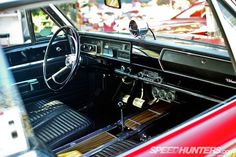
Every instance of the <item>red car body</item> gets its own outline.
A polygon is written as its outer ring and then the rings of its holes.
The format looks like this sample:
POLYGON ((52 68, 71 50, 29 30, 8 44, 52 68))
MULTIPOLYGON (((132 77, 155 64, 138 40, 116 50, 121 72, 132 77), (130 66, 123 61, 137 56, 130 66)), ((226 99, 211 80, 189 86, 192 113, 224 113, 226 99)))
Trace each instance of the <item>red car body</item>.
MULTIPOLYGON (((154 156, 194 156, 221 156, 223 155, 235 157, 236 155, 236 96, 216 106, 196 116, 180 125, 164 133, 157 136, 150 140, 120 155, 122 156, 132 157, 135 156, 147 157, 154 156)), ((203 12, 199 12, 193 15, 197 15, 187 19, 182 18, 178 18, 181 13, 165 23, 161 24, 171 26, 170 31, 177 30, 179 26, 190 27, 194 25, 206 25, 206 20, 203 14, 197 14, 203 12), (180 25, 178 22, 182 21, 180 25)), ((212 44, 218 44, 222 40, 205 38, 199 36, 208 36, 204 31, 198 32, 192 31, 189 36, 182 36, 185 38, 190 37, 194 40, 204 40, 212 44)), ((182 33, 190 33, 188 32, 179 31, 182 33)), ((202 4, 203 2, 197 3, 202 4)))

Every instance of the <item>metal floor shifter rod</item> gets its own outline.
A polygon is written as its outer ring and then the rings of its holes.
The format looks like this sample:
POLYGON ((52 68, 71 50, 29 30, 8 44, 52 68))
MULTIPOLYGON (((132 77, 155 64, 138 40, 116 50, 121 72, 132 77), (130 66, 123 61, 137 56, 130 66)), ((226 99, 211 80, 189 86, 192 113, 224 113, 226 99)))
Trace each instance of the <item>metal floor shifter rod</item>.
POLYGON ((121 120, 120 118, 121 128, 123 132, 125 127, 124 120, 123 110, 125 106, 125 105, 126 104, 121 101, 118 102, 118 107, 120 108, 120 112, 121 120))

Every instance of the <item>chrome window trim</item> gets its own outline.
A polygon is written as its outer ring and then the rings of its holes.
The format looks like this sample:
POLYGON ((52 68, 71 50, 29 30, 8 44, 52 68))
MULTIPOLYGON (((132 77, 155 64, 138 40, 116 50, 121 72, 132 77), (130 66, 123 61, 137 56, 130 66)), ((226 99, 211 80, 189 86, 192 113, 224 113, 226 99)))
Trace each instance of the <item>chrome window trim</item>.
MULTIPOLYGON (((236 31, 234 30, 226 20, 224 17, 223 13, 219 5, 220 1, 219 3, 218 0, 212 0, 211 2, 213 6, 212 6, 216 13, 215 13, 219 23, 219 25, 222 31, 223 35, 224 38, 226 42, 225 42, 228 49, 229 55, 232 61, 232 63, 235 73, 236 71, 236 46, 234 42, 235 40, 236 31)), ((231 6, 233 5, 232 2, 229 1, 225 2, 231 6)), ((234 7, 233 6, 234 12, 236 8, 234 7)))
MULTIPOLYGON (((9 67, 8 66, 8 70, 14 70, 27 67, 30 66, 41 64, 43 64, 44 60, 38 60, 40 61, 36 61, 22 64, 9 67)), ((48 61, 52 61, 57 60, 63 58, 63 56, 59 56, 61 57, 57 57, 48 59, 48 61)))
MULTIPOLYGON (((65 17, 58 9, 55 5, 51 4, 49 4, 50 8, 57 14, 66 25, 73 27, 73 25, 69 22, 71 21, 68 21, 65 17)), ((76 29, 77 29, 77 28, 76 27, 76 29)))

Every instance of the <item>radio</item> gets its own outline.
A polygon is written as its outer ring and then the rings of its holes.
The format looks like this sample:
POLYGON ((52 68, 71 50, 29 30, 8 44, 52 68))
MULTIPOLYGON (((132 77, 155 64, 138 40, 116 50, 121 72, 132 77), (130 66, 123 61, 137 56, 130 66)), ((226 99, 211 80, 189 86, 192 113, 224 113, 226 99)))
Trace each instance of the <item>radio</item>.
POLYGON ((144 70, 142 71, 137 74, 139 78, 140 77, 142 80, 146 81, 144 80, 148 81, 152 81, 158 83, 162 83, 163 79, 162 78, 158 73, 146 70, 144 70))

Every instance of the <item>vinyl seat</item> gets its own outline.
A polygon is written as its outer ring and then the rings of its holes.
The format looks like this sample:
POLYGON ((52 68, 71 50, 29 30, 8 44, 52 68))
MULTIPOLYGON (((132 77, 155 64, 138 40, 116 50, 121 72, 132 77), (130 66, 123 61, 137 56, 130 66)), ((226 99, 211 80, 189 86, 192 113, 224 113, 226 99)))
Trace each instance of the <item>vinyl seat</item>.
POLYGON ((85 116, 69 107, 62 102, 57 100, 52 100, 46 99, 48 100, 43 100, 33 103, 26 105, 26 110, 27 112, 36 137, 46 144, 49 148, 54 149, 58 147, 84 135, 90 131, 93 125, 91 121, 85 116))

